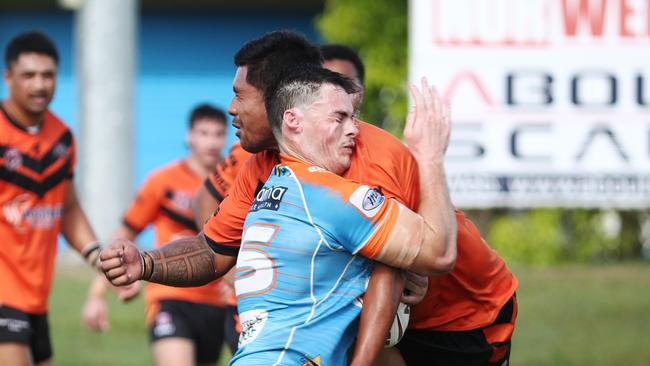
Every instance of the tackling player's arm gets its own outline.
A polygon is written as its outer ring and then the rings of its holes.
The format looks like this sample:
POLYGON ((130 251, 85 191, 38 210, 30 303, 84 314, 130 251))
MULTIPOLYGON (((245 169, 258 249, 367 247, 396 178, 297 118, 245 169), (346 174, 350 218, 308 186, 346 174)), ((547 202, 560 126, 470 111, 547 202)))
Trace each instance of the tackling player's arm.
POLYGON ((380 263, 376 263, 365 294, 363 298, 363 308, 360 319, 360 326, 350 366, 373 365, 384 346, 391 326, 395 316, 404 285, 404 279, 401 271, 380 263))
POLYGON ((178 287, 188 287, 204 285, 222 276, 235 265, 236 257, 217 253, 209 246, 203 233, 193 237, 177 239, 157 249, 149 251, 139 251, 133 242, 123 239, 116 240, 101 252, 101 267, 107 278, 113 285, 122 286, 130 284, 138 280, 143 280, 178 287))
POLYGON ((404 131, 409 147, 418 164, 420 187, 420 205, 417 214, 392 198, 386 205, 385 231, 375 238, 373 245, 367 246, 360 251, 365 256, 397 268, 406 269, 423 275, 438 275, 450 272, 455 264, 457 252, 456 244, 457 228, 455 213, 447 189, 444 168, 444 156, 449 140, 450 128, 449 107, 441 101, 434 89, 423 79, 421 93, 415 86, 411 86, 411 92, 415 100, 415 109, 409 113, 404 131))

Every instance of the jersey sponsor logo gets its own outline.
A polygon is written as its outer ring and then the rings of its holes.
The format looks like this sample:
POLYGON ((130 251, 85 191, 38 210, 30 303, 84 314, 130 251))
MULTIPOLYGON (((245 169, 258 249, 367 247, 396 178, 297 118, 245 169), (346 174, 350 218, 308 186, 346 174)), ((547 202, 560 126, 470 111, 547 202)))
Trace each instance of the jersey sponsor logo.
POLYGON ((251 213, 259 210, 266 209, 276 211, 278 210, 282 199, 287 190, 287 187, 281 186, 274 186, 268 187, 264 186, 257 194, 253 203, 251 207, 251 213))
POLYGON ((266 322, 268 319, 268 314, 266 310, 256 309, 243 312, 239 314, 240 322, 242 330, 239 339, 239 348, 240 348, 256 339, 264 327, 266 322))
POLYGON ((18 149, 14 148, 8 148, 5 152, 3 157, 5 161, 5 165, 7 169, 11 171, 15 171, 18 167, 22 165, 23 163, 22 155, 18 149))
POLYGON ((153 329, 154 336, 160 337, 170 335, 175 332, 175 326, 173 322, 171 314, 167 312, 161 311, 163 312, 158 313, 155 320, 155 325, 153 329))
POLYGON ((379 211, 385 201, 385 197, 383 195, 378 189, 369 187, 364 185, 356 189, 350 197, 350 203, 365 215, 370 218, 374 217, 379 211))
POLYGON ((62 214, 62 204, 49 205, 51 204, 31 206, 32 203, 30 195, 25 193, 18 196, 11 201, 6 203, 3 207, 3 213, 7 222, 14 226, 20 232, 24 232, 27 226, 38 229, 49 229, 53 227, 55 223, 59 220, 62 214))

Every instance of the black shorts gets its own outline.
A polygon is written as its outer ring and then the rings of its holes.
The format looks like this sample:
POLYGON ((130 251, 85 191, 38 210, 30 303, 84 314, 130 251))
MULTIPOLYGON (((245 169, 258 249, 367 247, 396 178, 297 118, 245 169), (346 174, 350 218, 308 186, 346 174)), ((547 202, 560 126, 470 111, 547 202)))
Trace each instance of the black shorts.
POLYGON ((238 342, 240 333, 239 330, 240 327, 239 322, 239 318, 236 306, 226 306, 226 320, 224 326, 224 336, 227 344, 232 354, 234 355, 238 348, 238 342))
POLYGON ((516 299, 514 295, 501 309, 495 321, 487 327, 466 331, 440 331, 408 329, 403 338, 396 346, 399 350, 408 366, 431 366, 435 365, 454 366, 504 366, 509 364, 511 338, 517 313, 517 304, 516 299))
POLYGON ((49 327, 47 314, 38 315, 26 313, 11 307, 0 305, 0 343, 21 343, 25 344, 29 347, 34 363, 45 361, 52 357, 52 349, 49 331, 49 327))
POLYGON ((219 359, 224 342, 227 338, 224 334, 226 319, 226 308, 210 305, 177 300, 162 300, 150 330, 150 338, 151 342, 170 337, 179 337, 191 340, 195 346, 196 355, 195 359, 197 363, 214 363, 219 359))

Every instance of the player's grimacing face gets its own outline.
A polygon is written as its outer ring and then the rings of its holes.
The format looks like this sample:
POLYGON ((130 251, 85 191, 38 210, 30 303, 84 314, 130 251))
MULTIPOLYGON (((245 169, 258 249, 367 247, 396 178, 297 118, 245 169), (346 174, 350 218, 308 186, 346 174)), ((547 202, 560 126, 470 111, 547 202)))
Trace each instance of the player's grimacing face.
POLYGON ((358 122, 353 114, 352 96, 346 93, 342 88, 330 84, 326 84, 321 87, 320 96, 315 102, 305 108, 303 131, 300 145, 307 158, 333 173, 342 174, 348 169, 355 144, 355 139, 359 132, 358 127, 358 122))
POLYGON ((221 157, 221 153, 226 141, 226 131, 225 124, 219 122, 219 121, 209 117, 206 117, 195 120, 193 127, 188 131, 188 142, 192 154, 198 159, 201 164, 208 169, 212 169, 219 161, 221 157))
POLYGON ((229 106, 228 111, 233 117, 232 124, 237 130, 236 134, 243 148, 248 151, 254 153, 275 147, 276 143, 271 130, 267 117, 263 96, 263 92, 247 82, 247 66, 241 66, 237 70, 233 83, 233 90, 235 94, 229 106))
POLYGON ((41 114, 46 111, 53 97, 56 85, 56 78, 58 69, 55 60, 49 56, 44 54, 29 52, 31 53, 21 53, 16 61, 7 68, 4 74, 5 82, 9 90, 9 98, 20 108, 25 112, 31 114, 41 114))

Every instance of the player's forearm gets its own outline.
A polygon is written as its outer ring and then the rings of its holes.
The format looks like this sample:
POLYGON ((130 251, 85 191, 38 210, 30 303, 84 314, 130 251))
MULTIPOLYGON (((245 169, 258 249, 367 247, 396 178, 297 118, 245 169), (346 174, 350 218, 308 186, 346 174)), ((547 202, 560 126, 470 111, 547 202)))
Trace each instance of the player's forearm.
POLYGON ((421 201, 418 212, 424 219, 424 238, 417 262, 425 263, 429 270, 429 274, 443 274, 452 270, 455 263, 457 250, 456 244, 457 238, 457 225, 455 211, 448 192, 443 162, 423 162, 419 162, 420 188, 421 201))
POLYGON ((143 252, 144 270, 142 279, 148 281, 176 287, 188 287, 204 285, 220 277, 228 271, 234 263, 234 259, 218 264, 215 258, 215 254, 205 241, 200 233, 199 236, 175 240, 155 250, 143 252))
POLYGON ((196 224, 198 228, 202 228, 205 223, 214 213, 219 206, 219 201, 215 199, 205 187, 203 184, 198 190, 194 199, 192 203, 192 209, 196 224))
POLYGON ((404 281, 400 271, 380 263, 376 263, 364 297, 363 308, 360 320, 360 326, 353 356, 350 365, 358 366, 367 365, 373 365, 378 355, 383 348, 389 331, 395 316, 404 285, 404 281))
POLYGON ((68 243, 76 250, 81 253, 90 246, 97 242, 97 238, 87 218, 78 201, 74 185, 71 181, 67 186, 61 221, 61 232, 68 243))
POLYGON ((88 289, 88 298, 99 298, 103 299, 104 298, 109 287, 109 284, 104 276, 100 274, 101 275, 96 275, 88 289))
POLYGON ((68 243, 76 250, 81 253, 91 244, 97 242, 97 238, 85 214, 77 202, 71 206, 64 208, 61 223, 61 232, 68 243))

